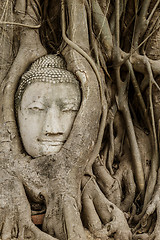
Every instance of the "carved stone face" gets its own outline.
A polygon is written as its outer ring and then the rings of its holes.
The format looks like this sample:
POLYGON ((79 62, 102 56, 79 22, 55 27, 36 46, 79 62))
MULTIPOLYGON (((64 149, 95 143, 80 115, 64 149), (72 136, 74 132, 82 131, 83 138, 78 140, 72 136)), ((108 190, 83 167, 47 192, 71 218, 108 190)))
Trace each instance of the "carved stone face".
POLYGON ((70 132, 80 104, 80 91, 76 85, 71 83, 55 83, 57 84, 42 82, 35 82, 28 86, 25 91, 22 98, 21 103, 18 109, 18 120, 20 132, 23 144, 25 149, 27 153, 33 157, 37 157, 45 155, 47 156, 59 152, 68 137, 70 132))

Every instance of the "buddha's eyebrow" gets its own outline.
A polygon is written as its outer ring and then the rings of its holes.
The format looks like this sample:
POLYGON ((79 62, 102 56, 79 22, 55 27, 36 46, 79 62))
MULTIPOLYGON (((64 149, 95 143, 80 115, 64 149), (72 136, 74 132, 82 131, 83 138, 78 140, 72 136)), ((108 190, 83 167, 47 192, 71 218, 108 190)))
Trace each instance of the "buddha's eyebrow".
POLYGON ((28 107, 32 104, 35 103, 36 103, 40 104, 45 105, 44 102, 43 102, 39 99, 35 100, 34 100, 30 102, 30 103, 25 106, 28 107))
POLYGON ((78 98, 65 98, 67 99, 63 99, 63 103, 73 103, 77 104, 78 100, 78 98))

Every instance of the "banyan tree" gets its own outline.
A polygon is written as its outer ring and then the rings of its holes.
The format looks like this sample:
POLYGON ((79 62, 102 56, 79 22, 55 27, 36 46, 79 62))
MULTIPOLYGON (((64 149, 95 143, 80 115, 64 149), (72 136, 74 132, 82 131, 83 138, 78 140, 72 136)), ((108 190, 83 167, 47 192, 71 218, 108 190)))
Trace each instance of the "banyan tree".
POLYGON ((51 240, 82 240, 93 239, 98 240, 113 239, 117 240, 144 239, 160 239, 160 179, 159 162, 160 76, 160 0, 154 0, 54 0, 1 0, 0 6, 0 154, 0 236, 2 240, 16 239, 51 240), (32 139, 34 132, 42 130, 47 129, 42 138, 36 134, 36 140, 32 139), (63 130, 54 128, 63 124, 63 130), (36 124, 32 119, 36 119, 36 124))

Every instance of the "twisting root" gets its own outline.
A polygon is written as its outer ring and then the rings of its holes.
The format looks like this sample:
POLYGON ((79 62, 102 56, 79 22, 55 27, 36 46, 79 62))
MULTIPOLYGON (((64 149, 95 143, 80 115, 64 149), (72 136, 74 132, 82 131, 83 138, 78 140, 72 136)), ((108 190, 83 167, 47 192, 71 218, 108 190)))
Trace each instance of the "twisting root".
POLYGON ((114 118, 117 111, 117 107, 115 104, 109 111, 109 118, 110 122, 109 123, 109 128, 110 142, 110 146, 109 150, 107 163, 107 167, 109 170, 111 174, 112 175, 113 175, 113 171, 112 166, 114 159, 115 152, 114 145, 114 135, 113 128, 114 118))
POLYGON ((39 29, 41 26, 41 24, 37 25, 38 26, 32 25, 23 24, 16 22, 18 23, 14 22, 10 22, 0 21, 0 25, 13 25, 23 27, 34 29, 39 29))
POLYGON ((62 16, 62 35, 65 42, 71 47, 84 57, 89 63, 93 69, 97 77, 98 82, 100 91, 101 102, 102 106, 102 115, 101 120, 98 137, 96 145, 91 155, 89 163, 87 166, 86 171, 88 174, 92 175, 91 170, 93 163, 98 155, 100 150, 101 145, 105 127, 107 115, 107 105, 106 100, 102 86, 101 79, 99 72, 95 63, 92 59, 85 51, 72 41, 66 36, 65 21, 65 15, 64 0, 61 0, 62 16))
MULTIPOLYGON (((7 130, 9 133, 10 131, 13 141, 12 140, 13 146, 14 146, 12 150, 15 154, 20 151, 21 147, 21 145, 18 134, 15 120, 14 111, 14 97, 15 93, 18 83, 20 77, 24 72, 29 65, 30 64, 38 58, 46 54, 46 51, 41 44, 39 37, 38 31, 34 29, 30 28, 31 29, 27 28, 26 30, 22 29, 19 51, 5 80, 3 83, 4 94, 3 99, 4 109, 3 113, 4 123, 6 124, 7 130)), ((31 5, 28 4, 27 12, 24 19, 21 14, 18 14, 17 18, 24 22, 24 25, 30 26, 30 23, 35 24, 33 19, 29 16, 34 16, 35 14, 31 6, 31 5)), ((17 13, 21 12, 25 13, 25 0, 20 0, 15 3, 17 3, 16 8, 17 13)))
POLYGON ((157 137, 155 123, 153 106, 152 97, 152 87, 153 83, 152 79, 154 79, 153 76, 151 67, 149 62, 147 60, 147 67, 149 78, 149 96, 150 108, 152 124, 153 133, 152 138, 152 158, 151 169, 150 174, 146 191, 144 203, 143 210, 147 209, 146 208, 147 203, 149 202, 153 194, 154 188, 156 184, 157 179, 158 165, 159 160, 158 151, 157 137))
POLYGON ((117 86, 118 94, 117 100, 119 109, 122 113, 126 124, 127 129, 128 137, 130 144, 132 157, 135 170, 135 175, 138 187, 140 192, 143 192, 145 184, 144 177, 143 169, 139 149, 136 138, 133 124, 129 109, 127 97, 126 86, 127 88, 127 82, 122 82, 120 74, 120 63, 122 62, 121 58, 120 47, 120 27, 119 23, 120 13, 119 5, 120 1, 118 0, 116 2, 116 10, 115 8, 116 13, 116 17, 115 22, 116 22, 115 43, 114 50, 115 54, 114 57, 115 65, 114 70, 115 68, 116 82, 117 86))

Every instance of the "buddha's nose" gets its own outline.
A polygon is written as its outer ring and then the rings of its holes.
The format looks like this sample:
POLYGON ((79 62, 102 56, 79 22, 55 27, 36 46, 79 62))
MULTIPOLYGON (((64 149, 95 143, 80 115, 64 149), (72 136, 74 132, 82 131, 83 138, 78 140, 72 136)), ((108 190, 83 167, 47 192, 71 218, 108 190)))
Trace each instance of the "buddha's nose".
POLYGON ((63 124, 62 124, 60 116, 61 116, 60 109, 56 106, 52 107, 48 109, 46 115, 43 128, 43 131, 45 135, 62 135, 64 131, 63 128, 63 124))

